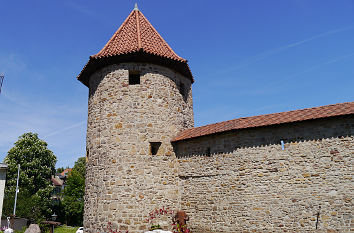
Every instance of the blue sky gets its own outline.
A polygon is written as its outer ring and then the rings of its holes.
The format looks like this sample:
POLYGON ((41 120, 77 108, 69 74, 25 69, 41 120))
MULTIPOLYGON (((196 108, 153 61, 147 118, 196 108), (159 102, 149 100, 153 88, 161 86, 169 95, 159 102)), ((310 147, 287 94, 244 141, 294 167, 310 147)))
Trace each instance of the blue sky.
MULTIPOLYGON (((188 60, 196 81, 193 86, 195 125, 198 126, 235 118, 345 102, 354 101, 354 0, 335 1, 331 0, 266 0, 229 1, 183 0, 176 1, 156 0, 139 0, 138 4, 140 9, 178 55, 188 60)), ((75 79, 91 55, 97 53, 105 44, 132 10, 136 1, 124 0, 66 0, 58 1, 36 0, 0 0, 0 73, 6 74, 0 99, 0 160, 4 158, 19 136, 26 132, 37 132, 58 158, 57 166, 72 166, 78 157, 84 156, 86 131, 88 89, 75 79)))

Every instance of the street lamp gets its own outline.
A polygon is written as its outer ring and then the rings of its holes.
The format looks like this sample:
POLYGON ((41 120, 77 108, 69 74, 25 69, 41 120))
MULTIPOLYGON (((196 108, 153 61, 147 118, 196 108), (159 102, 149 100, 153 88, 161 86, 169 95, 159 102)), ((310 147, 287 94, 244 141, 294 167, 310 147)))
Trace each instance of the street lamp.
POLYGON ((51 215, 53 221, 55 221, 57 217, 58 216, 54 213, 55 214, 51 215))
MULTIPOLYGON (((53 215, 51 215, 52 219, 52 221, 55 222, 57 218, 57 215, 55 213, 55 211, 53 215)), ((52 233, 54 233, 54 223, 53 223, 52 228, 52 233)))

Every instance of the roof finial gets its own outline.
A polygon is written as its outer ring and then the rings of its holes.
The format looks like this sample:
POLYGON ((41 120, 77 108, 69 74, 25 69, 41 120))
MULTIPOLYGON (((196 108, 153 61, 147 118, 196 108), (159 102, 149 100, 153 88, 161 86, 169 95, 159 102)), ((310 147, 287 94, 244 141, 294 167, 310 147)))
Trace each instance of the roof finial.
POLYGON ((135 10, 139 11, 138 6, 138 4, 136 2, 133 10, 135 10))

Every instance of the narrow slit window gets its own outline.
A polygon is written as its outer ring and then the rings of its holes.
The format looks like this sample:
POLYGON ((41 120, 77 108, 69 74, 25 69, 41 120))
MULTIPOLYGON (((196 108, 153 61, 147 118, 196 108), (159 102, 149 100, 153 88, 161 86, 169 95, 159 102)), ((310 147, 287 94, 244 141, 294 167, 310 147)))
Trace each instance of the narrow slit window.
POLYGON ((181 82, 179 86, 179 91, 182 96, 185 97, 185 87, 184 83, 181 82))
POLYGON ((155 155, 157 154, 159 149, 161 145, 161 142, 150 142, 150 153, 151 155, 155 155))
POLYGON ((129 70, 129 85, 136 85, 140 84, 140 73, 139 71, 129 70))
POLYGON ((210 157, 211 155, 210 147, 207 147, 206 152, 206 156, 210 157))
POLYGON ((89 156, 89 150, 90 149, 86 148, 86 162, 88 162, 89 156))

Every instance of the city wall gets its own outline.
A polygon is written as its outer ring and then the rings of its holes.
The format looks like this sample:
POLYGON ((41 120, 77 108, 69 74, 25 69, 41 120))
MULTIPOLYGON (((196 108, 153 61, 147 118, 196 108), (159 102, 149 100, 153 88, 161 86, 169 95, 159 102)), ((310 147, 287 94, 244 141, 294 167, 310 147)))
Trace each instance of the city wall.
POLYGON ((317 232, 350 232, 353 228, 353 188, 354 116, 344 116, 271 126, 246 129, 200 137, 174 143, 175 150, 179 161, 179 172, 178 176, 180 180, 181 206, 190 216, 189 224, 194 231, 202 233, 217 232, 315 232, 317 227, 317 232), (281 139, 285 143, 282 151, 281 139))

